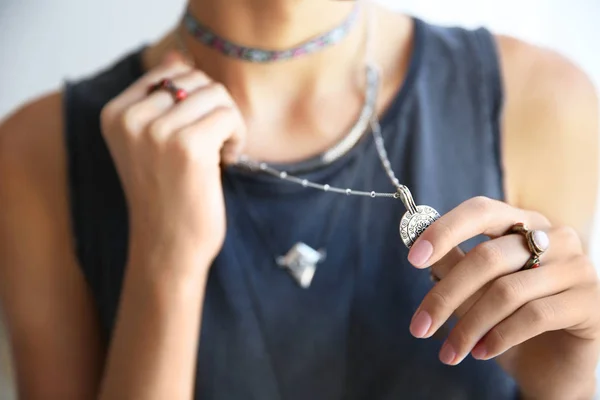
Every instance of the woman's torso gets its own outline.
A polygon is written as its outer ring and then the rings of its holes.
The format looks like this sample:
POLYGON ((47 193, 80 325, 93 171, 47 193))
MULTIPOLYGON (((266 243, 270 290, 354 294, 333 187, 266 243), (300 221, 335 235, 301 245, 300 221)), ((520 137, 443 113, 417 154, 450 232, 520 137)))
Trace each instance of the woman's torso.
MULTIPOLYGON (((414 311, 431 286, 428 274, 407 264, 407 252, 398 235, 398 223, 404 211, 399 201, 328 194, 229 169, 222 176, 229 224, 225 244, 211 269, 204 306, 197 374, 196 398, 207 399, 501 399, 516 397, 515 383, 492 361, 482 362, 468 358, 455 368, 442 365, 437 356, 441 343, 438 339, 417 340, 407 330, 414 311), (328 256, 319 266, 310 289, 303 289, 273 260, 301 241, 315 248, 325 247, 328 256)), ((386 147, 397 177, 410 187, 418 203, 431 205, 442 213, 475 195, 503 198, 499 148, 499 123, 502 98, 498 61, 492 36, 486 31, 436 27, 417 20, 413 56, 406 81, 381 120, 386 147)), ((67 149, 73 226, 80 265, 96 300, 105 338, 110 338, 117 310, 126 258, 128 233, 126 203, 112 160, 100 133, 99 116, 101 108, 142 74, 139 51, 98 75, 65 87, 67 149)), ((306 175, 307 179, 336 186, 384 192, 394 191, 378 160, 373 141, 367 136, 349 153, 329 166, 306 175)))

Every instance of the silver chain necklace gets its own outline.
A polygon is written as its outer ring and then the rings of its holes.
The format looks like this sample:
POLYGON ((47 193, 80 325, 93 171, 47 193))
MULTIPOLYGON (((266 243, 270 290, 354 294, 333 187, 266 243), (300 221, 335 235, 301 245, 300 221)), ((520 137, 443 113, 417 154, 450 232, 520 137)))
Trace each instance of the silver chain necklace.
POLYGON ((425 229, 441 216, 433 207, 425 205, 416 205, 412 195, 407 186, 401 184, 395 175, 385 149, 381 128, 376 116, 374 114, 370 121, 370 125, 378 156, 383 167, 391 182, 396 188, 396 192, 390 193, 385 193, 373 191, 362 191, 349 188, 344 188, 313 182, 277 169, 264 162, 255 161, 246 156, 241 157, 237 165, 248 168, 254 171, 265 173, 281 179, 281 180, 326 192, 374 198, 385 198, 400 199, 407 210, 400 222, 399 229, 402 240, 409 249, 425 229))
MULTIPOLYGON (((290 174, 283 170, 279 170, 264 162, 255 161, 246 156, 242 156, 236 166, 244 167, 256 172, 263 173, 276 177, 286 182, 296 184, 330 193, 343 194, 349 196, 360 196, 374 198, 389 198, 401 200, 407 210, 400 221, 399 228, 400 236, 406 247, 410 249, 422 232, 441 216, 433 207, 425 205, 416 205, 412 195, 407 186, 401 184, 395 175, 385 149, 384 142, 379 122, 374 114, 370 121, 370 125, 376 148, 380 161, 391 182, 397 188, 395 193, 384 193, 373 191, 364 191, 318 183, 290 174)), ((324 249, 317 250, 312 248, 304 243, 299 242, 290 249, 287 254, 276 259, 276 263, 281 267, 287 269, 302 288, 309 288, 315 273, 317 265, 324 260, 326 254, 324 249)))
MULTIPOLYGON (((416 205, 412 195, 408 187, 400 183, 394 172, 386 150, 380 124, 377 117, 376 106, 376 95, 379 84, 379 75, 376 68, 367 61, 367 84, 365 104, 358 120, 351 132, 333 148, 322 154, 330 156, 320 157, 324 164, 329 164, 342 156, 356 144, 368 126, 370 127, 379 159, 385 171, 396 191, 392 193, 386 193, 371 191, 364 191, 318 183, 305 179, 287 171, 278 169, 265 162, 256 161, 245 155, 241 156, 234 166, 256 172, 270 175, 278 178, 283 181, 331 193, 374 198, 388 198, 401 200, 406 210, 399 224, 400 237, 407 248, 411 247, 424 230, 440 217, 439 213, 432 207, 425 205, 416 205), (368 117, 368 124, 362 123, 368 117)), ((324 260, 325 254, 323 250, 316 250, 299 241, 285 255, 276 258, 276 263, 287 270, 302 288, 306 288, 310 286, 318 264, 324 260)), ((177 29, 175 33, 178 45, 183 53, 195 64, 177 29)), ((368 24, 366 49, 367 53, 367 60, 370 60, 372 20, 372 12, 371 19, 368 24)))

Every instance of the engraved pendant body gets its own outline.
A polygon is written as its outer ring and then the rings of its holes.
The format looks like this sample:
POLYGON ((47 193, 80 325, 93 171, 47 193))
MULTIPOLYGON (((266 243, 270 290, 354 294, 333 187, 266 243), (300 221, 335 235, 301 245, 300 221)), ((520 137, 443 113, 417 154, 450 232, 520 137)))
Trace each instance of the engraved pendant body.
POLYGON ((424 205, 416 206, 416 212, 407 211, 401 219, 399 229, 401 238, 404 244, 409 248, 411 247, 424 230, 440 217, 439 213, 431 207, 424 205))

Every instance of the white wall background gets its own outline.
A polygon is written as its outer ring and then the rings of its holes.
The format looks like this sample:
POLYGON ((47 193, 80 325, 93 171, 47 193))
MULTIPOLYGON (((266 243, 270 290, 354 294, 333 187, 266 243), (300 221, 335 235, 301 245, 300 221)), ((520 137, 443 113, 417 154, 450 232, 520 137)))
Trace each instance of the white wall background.
MULTIPOLYGON (((64 77, 76 77, 92 71, 134 47, 158 37, 176 21, 184 5, 184 0, 106 0, 93 2, 76 0, 0 0, 0 118, 19 103, 42 92, 57 88, 64 77)), ((485 25, 498 32, 508 33, 540 44, 555 48, 574 60, 588 72, 598 86, 600 86, 600 52, 596 43, 600 38, 600 0, 450 0, 381 0, 392 7, 409 12, 431 21, 447 24, 457 24, 469 26, 485 25)), ((0 345, 0 399, 13 399, 7 368, 8 356, 5 346, 0 345)), ((592 250, 596 263, 600 266, 600 239, 597 231, 594 242, 598 244, 592 250)))

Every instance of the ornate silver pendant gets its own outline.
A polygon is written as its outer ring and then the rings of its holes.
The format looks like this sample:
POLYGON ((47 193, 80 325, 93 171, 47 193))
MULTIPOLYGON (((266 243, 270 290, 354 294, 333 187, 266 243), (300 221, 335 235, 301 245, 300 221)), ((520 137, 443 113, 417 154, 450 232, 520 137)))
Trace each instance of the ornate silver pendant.
POLYGON ((325 259, 325 252, 322 250, 316 250, 302 242, 299 242, 292 247, 287 253, 286 255, 278 257, 276 261, 279 266, 288 270, 288 271, 302 288, 309 288, 315 273, 317 264, 321 262, 325 259))
POLYGON ((405 245, 410 249, 411 247, 424 230, 440 217, 439 213, 431 207, 424 205, 417 206, 408 188, 402 186, 398 191, 399 195, 407 210, 401 219, 399 229, 401 238, 405 245))

